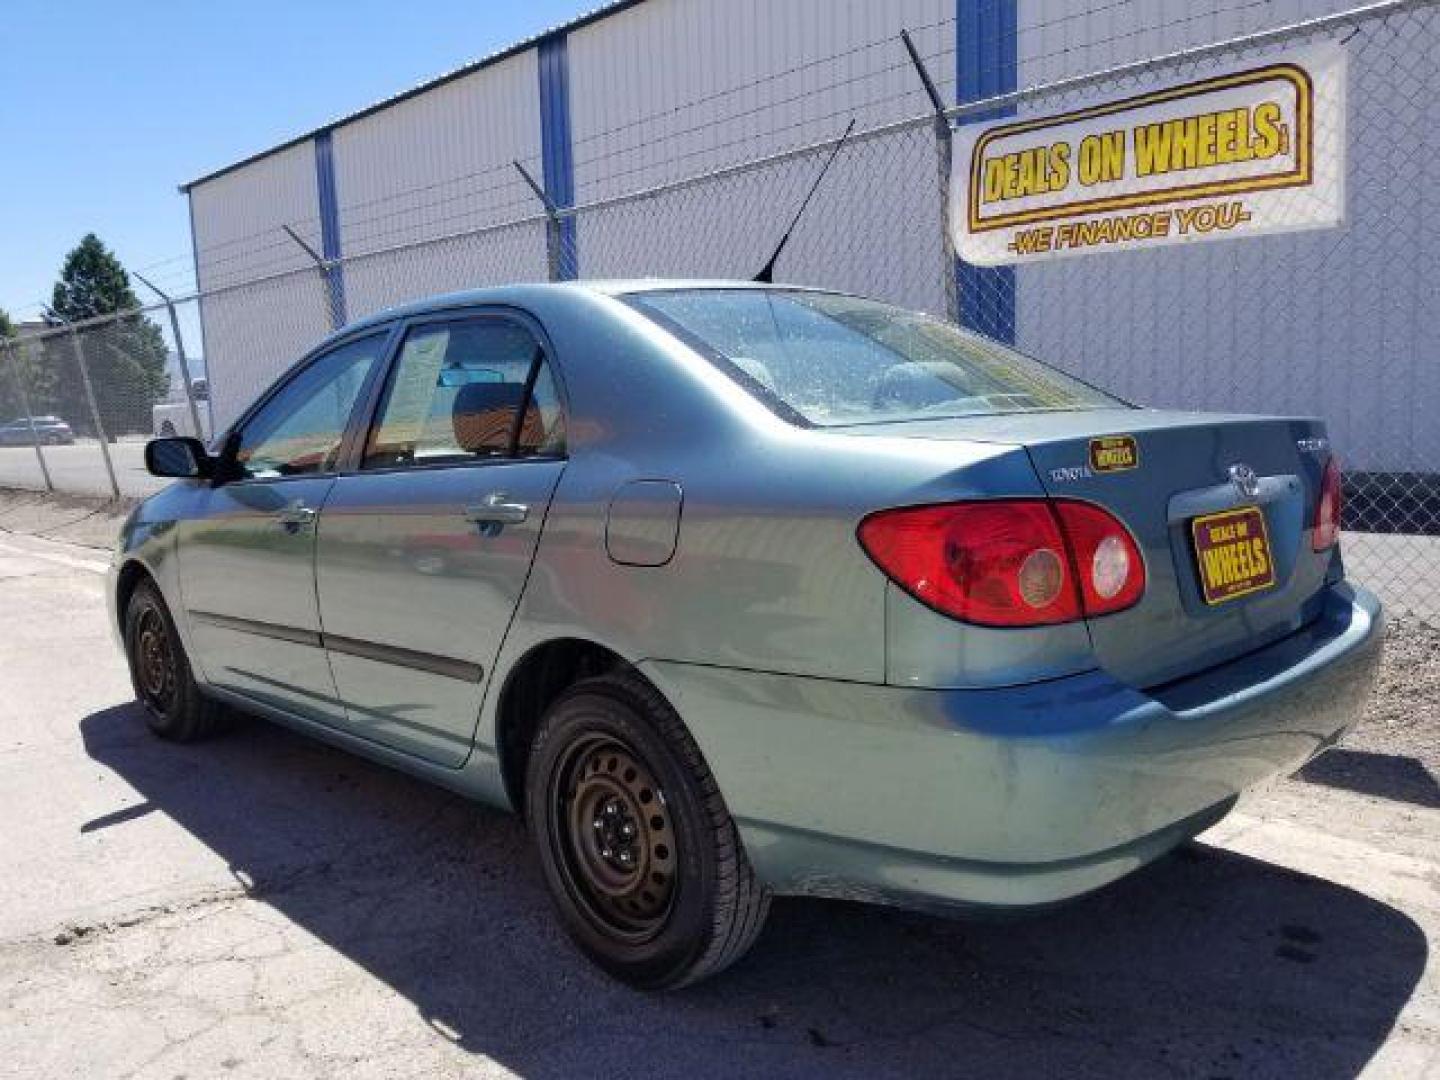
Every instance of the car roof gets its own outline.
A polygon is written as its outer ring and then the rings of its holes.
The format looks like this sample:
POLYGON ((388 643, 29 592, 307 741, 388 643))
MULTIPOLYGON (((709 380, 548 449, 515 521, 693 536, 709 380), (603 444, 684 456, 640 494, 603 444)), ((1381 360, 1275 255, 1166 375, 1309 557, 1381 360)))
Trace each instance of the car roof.
POLYGON ((526 298, 548 293, 586 293, 616 297, 654 292, 700 289, 718 290, 795 291, 819 292, 824 291, 798 285, 770 284, 724 279, 642 278, 556 283, 539 283, 497 286, 439 294, 381 310, 347 325, 330 337, 337 337, 397 319, 471 306, 523 302, 526 298))

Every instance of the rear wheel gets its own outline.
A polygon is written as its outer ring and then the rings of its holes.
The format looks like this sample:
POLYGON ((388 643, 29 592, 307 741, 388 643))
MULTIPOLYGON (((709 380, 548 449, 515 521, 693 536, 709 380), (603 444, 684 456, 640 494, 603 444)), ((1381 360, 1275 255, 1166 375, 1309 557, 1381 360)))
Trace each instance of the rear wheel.
POLYGON ((124 626, 124 638, 133 686, 137 697, 146 710, 147 723, 156 734, 167 739, 186 742, 203 738, 215 731, 221 716, 221 706, 203 696, 195 680, 187 657, 168 609, 154 584, 147 580, 137 585, 127 605, 124 626))
POLYGON ((757 937, 769 905, 769 892, 756 880, 711 773, 679 718, 654 688, 634 676, 606 676, 579 682, 551 707, 537 732, 527 768, 526 811, 548 885, 565 928, 586 955, 614 977, 643 989, 676 988, 715 973, 742 957, 757 937))

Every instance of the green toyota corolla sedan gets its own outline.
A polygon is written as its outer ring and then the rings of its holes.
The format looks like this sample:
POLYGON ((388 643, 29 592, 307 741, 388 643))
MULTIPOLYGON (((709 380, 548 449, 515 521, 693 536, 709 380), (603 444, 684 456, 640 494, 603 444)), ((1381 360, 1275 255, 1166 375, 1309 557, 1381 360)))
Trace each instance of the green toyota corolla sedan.
POLYGON ((959 911, 1044 906, 1108 884, 1217 822, 1247 787, 1294 768, 1334 743, 1359 716, 1380 659, 1382 615, 1374 596, 1346 581, 1339 544, 1341 473, 1319 420, 1141 410, 996 343, 921 314, 832 292, 727 283, 522 285, 442 296, 377 314, 330 337, 292 367, 207 449, 193 439, 157 439, 146 448, 150 470, 178 481, 140 506, 123 528, 109 583, 114 622, 154 732, 183 741, 211 732, 223 707, 263 715, 466 794, 524 812, 559 918, 584 953, 617 978, 651 989, 691 983, 736 961, 758 936, 772 894, 823 895, 959 911))

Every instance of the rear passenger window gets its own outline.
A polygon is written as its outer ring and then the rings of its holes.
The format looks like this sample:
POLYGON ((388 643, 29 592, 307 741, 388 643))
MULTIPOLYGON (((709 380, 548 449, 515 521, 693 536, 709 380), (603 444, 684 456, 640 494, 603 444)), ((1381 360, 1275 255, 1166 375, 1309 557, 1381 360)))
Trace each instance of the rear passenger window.
POLYGON ((524 421, 521 426, 516 452, 520 455, 556 455, 564 452, 565 438, 564 420, 559 398, 549 366, 542 359, 532 390, 531 397, 524 421))
POLYGON ((408 332, 364 458, 364 468, 459 463, 513 455, 561 454, 564 446, 563 420, 554 384, 539 342, 524 326, 501 319, 429 325, 408 332))

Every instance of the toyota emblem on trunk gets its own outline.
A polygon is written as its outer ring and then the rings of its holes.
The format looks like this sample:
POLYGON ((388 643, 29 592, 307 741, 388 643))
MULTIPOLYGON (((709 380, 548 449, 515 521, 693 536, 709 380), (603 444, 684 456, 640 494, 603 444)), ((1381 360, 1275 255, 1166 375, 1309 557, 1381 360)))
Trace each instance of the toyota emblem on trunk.
POLYGON ((1230 480, 1243 498, 1252 499, 1258 495, 1260 485, 1259 478, 1253 468, 1247 465, 1239 463, 1229 466, 1228 475, 1230 480))

